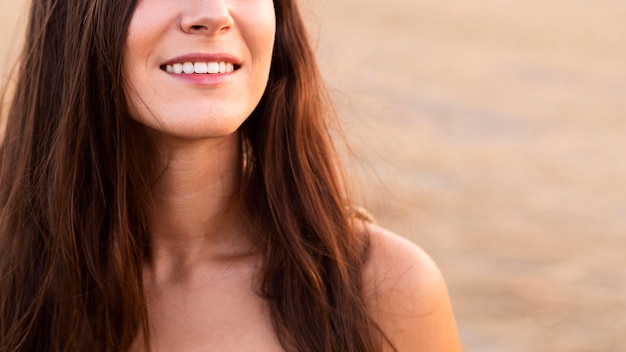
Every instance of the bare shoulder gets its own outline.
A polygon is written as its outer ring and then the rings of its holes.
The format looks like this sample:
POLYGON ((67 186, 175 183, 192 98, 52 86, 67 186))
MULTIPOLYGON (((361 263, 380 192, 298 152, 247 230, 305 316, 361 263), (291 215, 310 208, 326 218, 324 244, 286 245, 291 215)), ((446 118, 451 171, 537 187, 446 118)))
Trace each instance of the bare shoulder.
POLYGON ((406 239, 373 224, 363 224, 371 240, 371 248, 370 257, 364 271, 364 279, 366 298, 372 315, 384 333, 398 351, 449 352, 461 351, 460 341, 446 285, 441 273, 432 259, 418 246, 406 239))

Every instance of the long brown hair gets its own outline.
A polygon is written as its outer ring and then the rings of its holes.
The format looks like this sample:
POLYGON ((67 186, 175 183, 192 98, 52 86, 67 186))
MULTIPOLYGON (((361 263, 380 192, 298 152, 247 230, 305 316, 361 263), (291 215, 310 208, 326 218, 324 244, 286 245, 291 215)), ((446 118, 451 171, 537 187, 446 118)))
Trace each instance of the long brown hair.
MULTIPOLYGON (((149 245, 150 188, 158 172, 144 150, 151 147, 149 136, 129 118, 121 68, 124 41, 136 0, 38 0, 33 3, 14 96, 9 109, 6 136, 0 149, 0 351, 128 351, 137 335, 149 340, 148 315, 142 285, 142 267, 149 245)), ((363 296, 361 275, 368 250, 367 237, 357 235, 351 225, 350 203, 331 140, 328 123, 333 116, 295 0, 274 0, 277 28, 273 60, 267 90, 256 109, 241 128, 245 165, 241 197, 243 214, 265 259, 257 292, 269 302, 275 330, 284 348, 289 351, 375 351, 380 347, 376 325, 368 315, 363 296)))

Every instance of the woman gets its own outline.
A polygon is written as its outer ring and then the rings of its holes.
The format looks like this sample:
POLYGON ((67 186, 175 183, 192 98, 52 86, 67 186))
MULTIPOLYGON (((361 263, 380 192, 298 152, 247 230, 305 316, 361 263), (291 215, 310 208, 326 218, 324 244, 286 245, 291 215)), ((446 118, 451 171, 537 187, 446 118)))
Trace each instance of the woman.
POLYGON ((460 347, 445 284, 433 262, 416 246, 372 224, 351 207, 329 136, 327 98, 294 0, 62 0, 39 0, 32 3, 28 33, 0 157, 0 351, 459 351, 460 347))

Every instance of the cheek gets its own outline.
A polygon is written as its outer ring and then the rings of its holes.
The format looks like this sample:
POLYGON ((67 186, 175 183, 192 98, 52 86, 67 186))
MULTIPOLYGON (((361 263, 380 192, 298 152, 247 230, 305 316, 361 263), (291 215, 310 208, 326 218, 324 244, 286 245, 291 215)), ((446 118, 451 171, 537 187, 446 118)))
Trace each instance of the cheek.
POLYGON ((276 30, 276 20, 274 6, 272 1, 265 0, 253 2, 251 6, 244 6, 241 10, 237 12, 239 21, 240 28, 247 40, 248 45, 254 56, 265 59, 271 58, 276 30))
POLYGON ((163 18, 155 16, 151 17, 146 17, 150 11, 146 12, 148 9, 137 8, 130 23, 125 42, 122 60, 122 77, 128 112, 133 119, 142 122, 149 122, 152 115, 148 106, 153 103, 153 97, 159 95, 158 86, 150 75, 150 68, 154 63, 151 58, 152 52, 157 45, 160 36, 162 36, 163 18), (152 22, 148 21, 147 18, 151 18, 152 22))
POLYGON ((126 108, 129 115, 132 119, 147 125, 154 125, 155 116, 151 108, 154 104, 155 100, 154 98, 159 96, 160 93, 156 85, 153 85, 145 73, 141 61, 136 60, 136 58, 130 51, 126 50, 127 55, 124 58, 122 66, 122 81, 126 102, 126 108))
MULTIPOLYGON (((122 67, 122 76, 125 98, 126 96, 127 109, 131 117, 136 117, 138 113, 138 108, 141 100, 137 91, 137 83, 141 81, 136 77, 138 73, 136 55, 126 46, 124 53, 122 67)), ((131 44, 128 41, 127 44, 131 44)))
POLYGON ((130 68, 138 66, 148 66, 150 57, 153 51, 166 36, 175 22, 177 17, 177 10, 172 4, 168 5, 168 0, 152 0, 150 1, 139 1, 133 13, 126 35, 124 53, 124 60, 126 65, 130 68))

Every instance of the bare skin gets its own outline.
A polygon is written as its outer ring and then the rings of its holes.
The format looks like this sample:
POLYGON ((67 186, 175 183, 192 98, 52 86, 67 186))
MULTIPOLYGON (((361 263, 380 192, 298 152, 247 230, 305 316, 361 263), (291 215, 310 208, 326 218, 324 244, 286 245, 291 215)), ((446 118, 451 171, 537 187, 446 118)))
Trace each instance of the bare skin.
MULTIPOLYGON (((148 299, 151 328, 151 346, 154 351, 283 351, 273 331, 266 302, 252 291, 252 281, 260 266, 259 256, 238 221, 239 213, 233 201, 238 189, 239 144, 235 134, 228 137, 198 141, 177 141, 168 162, 169 166, 157 185, 157 216, 153 225, 154 233, 151 261, 144 266, 145 288, 148 299)), ((376 226, 360 224, 358 231, 367 231, 372 238, 372 254, 365 271, 366 294, 373 316, 399 351, 431 351, 452 352, 461 350, 457 332, 445 284, 438 269, 429 257, 414 244, 376 226)), ((138 345, 137 351, 144 350, 138 345)))
MULTIPOLYGON (((411 242, 393 233, 374 225, 366 224, 372 243, 371 257, 364 271, 365 293, 370 306, 370 312, 386 335, 398 351, 457 352, 462 350, 452 309, 445 282, 437 266, 423 250, 411 242)), ((389 345, 384 351, 390 351, 389 345)))
POLYGON ((149 307, 152 350, 160 351, 282 351, 273 331, 267 304, 252 291, 252 280, 259 267, 259 256, 251 244, 248 236, 240 225, 235 199, 238 190, 240 155, 238 138, 235 134, 227 137, 197 141, 168 141, 175 146, 167 163, 168 167, 155 188, 157 214, 153 226, 153 243, 150 262, 146 263, 144 270, 145 289, 149 307))
MULTIPOLYGON (((159 134, 165 170, 154 189, 155 208, 151 228, 151 253, 144 267, 144 284, 150 319, 150 342, 152 351, 282 351, 273 329, 267 303, 253 292, 253 281, 261 266, 260 258, 243 226, 236 200, 240 184, 241 148, 237 130, 257 105, 266 87, 277 28, 273 0, 237 1, 139 0, 129 26, 124 55, 124 69, 131 115, 137 121, 159 134), (216 61, 239 69, 214 76, 205 75, 197 65, 216 61), (173 66, 193 63, 193 72, 175 72, 173 66)), ((400 351, 453 352, 460 350, 453 317, 445 286, 437 268, 427 256, 413 244, 374 226, 359 228, 372 236, 372 255, 365 271, 366 293, 373 317, 400 351)), ((144 350, 141 336, 137 338, 136 351, 144 350)))

